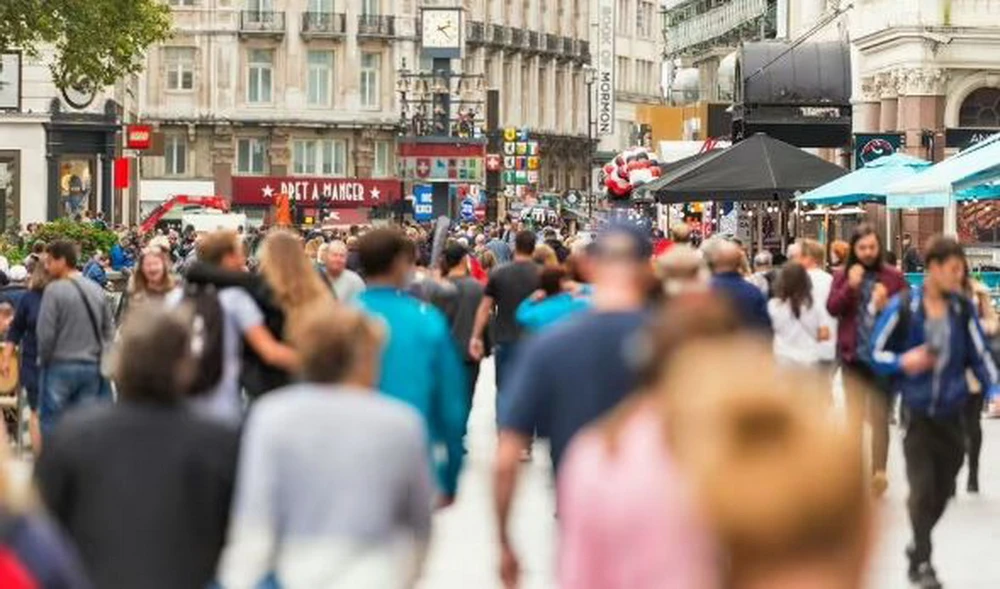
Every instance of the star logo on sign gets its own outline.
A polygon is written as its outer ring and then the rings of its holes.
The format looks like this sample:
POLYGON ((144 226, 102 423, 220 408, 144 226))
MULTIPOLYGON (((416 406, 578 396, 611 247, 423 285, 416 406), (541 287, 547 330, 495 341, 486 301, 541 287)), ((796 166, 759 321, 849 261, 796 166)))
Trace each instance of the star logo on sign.
POLYGON ((262 190, 263 195, 267 198, 272 198, 272 197, 274 193, 274 189, 269 185, 265 185, 265 186, 262 190))
POLYGON ((380 198, 380 191, 377 187, 373 187, 370 191, 370 196, 372 200, 379 200, 380 198))

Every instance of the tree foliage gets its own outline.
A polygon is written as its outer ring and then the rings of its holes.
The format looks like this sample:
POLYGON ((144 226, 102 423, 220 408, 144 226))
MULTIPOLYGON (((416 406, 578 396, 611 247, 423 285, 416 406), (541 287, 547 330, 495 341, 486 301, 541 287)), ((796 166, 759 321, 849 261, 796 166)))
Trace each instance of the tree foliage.
POLYGON ((56 52, 51 67, 57 86, 77 85, 108 86, 124 77, 142 70, 144 53, 148 47, 169 37, 171 26, 170 8, 158 0, 0 0, 0 50, 22 50, 28 55, 37 56, 41 50, 51 47, 56 52))
POLYGON ((47 244, 60 239, 72 241, 80 246, 80 260, 87 260, 97 252, 101 252, 107 254, 118 241, 118 236, 112 231, 99 227, 95 223, 85 222, 78 222, 68 219, 61 219, 51 222, 40 224, 34 232, 24 240, 19 239, 15 236, 4 236, 0 241, 0 254, 7 258, 10 263, 20 263, 29 253, 36 242, 41 242, 47 244))

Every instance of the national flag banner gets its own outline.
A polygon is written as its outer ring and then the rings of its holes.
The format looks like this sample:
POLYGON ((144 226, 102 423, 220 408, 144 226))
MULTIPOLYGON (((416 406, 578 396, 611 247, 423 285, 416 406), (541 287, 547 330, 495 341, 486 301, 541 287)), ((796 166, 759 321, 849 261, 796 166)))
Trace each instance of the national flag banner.
POLYGON ((528 169, 527 162, 527 158, 522 156, 516 158, 516 170, 520 171, 528 169))
POLYGON ((516 145, 516 151, 517 155, 526 155, 527 153, 528 144, 525 142, 518 142, 516 145))
POLYGON ((527 155, 538 155, 539 151, 538 142, 536 141, 529 141, 527 148, 527 155))
POLYGON ((504 140, 507 142, 512 142, 516 141, 519 135, 518 129, 514 128, 506 128, 504 131, 504 140))
POLYGON ((527 171, 526 176, 527 183, 532 184, 537 184, 539 181, 539 171, 527 171))
POLYGON ((540 166, 540 159, 536 156, 531 156, 527 158, 527 164, 528 170, 538 170, 540 166))
POLYGON ((516 164, 516 156, 504 156, 504 168, 509 169, 514 169, 516 164))
POLYGON ((515 155, 516 151, 516 143, 510 142, 506 142, 503 146, 504 155, 510 156, 515 155))
POLYGON ((516 184, 524 184, 528 183, 528 171, 518 170, 516 173, 516 179, 517 177, 516 184))
POLYGON ((516 173, 514 170, 510 169, 503 172, 503 179, 504 183, 510 185, 516 183, 516 173))
POLYGON ((529 140, 530 134, 529 130, 526 128, 522 128, 519 132, 517 139, 522 142, 525 142, 529 140))

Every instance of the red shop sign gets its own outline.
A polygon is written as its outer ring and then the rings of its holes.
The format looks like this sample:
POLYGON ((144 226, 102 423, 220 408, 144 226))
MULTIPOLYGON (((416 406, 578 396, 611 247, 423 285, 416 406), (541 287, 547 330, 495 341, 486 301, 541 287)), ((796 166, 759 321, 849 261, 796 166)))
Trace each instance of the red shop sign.
POLYGON ((152 144, 152 127, 149 125, 130 125, 126 127, 126 148, 130 149, 143 150, 149 149, 152 144))
POLYGON ((292 203, 303 203, 308 206, 315 206, 322 202, 324 206, 336 208, 367 208, 394 202, 401 199, 401 185, 399 180, 303 177, 275 177, 233 176, 232 181, 232 201, 234 205, 257 206, 272 206, 275 197, 283 193, 288 194, 292 203))

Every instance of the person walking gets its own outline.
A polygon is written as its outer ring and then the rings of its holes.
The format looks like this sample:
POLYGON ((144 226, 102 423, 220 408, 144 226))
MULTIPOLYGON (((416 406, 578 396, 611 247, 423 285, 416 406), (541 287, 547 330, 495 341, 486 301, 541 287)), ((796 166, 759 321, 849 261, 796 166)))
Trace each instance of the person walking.
POLYGON ((218 341, 205 341, 209 348, 218 344, 219 349, 205 356, 216 358, 219 365, 212 368, 220 373, 214 383, 202 383, 201 390, 192 391, 190 402, 195 410, 206 416, 235 425, 242 421, 244 405, 240 392, 244 345, 253 349, 262 362, 287 374, 295 371, 298 365, 298 356, 292 348, 280 342, 265 322, 265 315, 249 292, 249 284, 243 242, 235 231, 223 230, 202 236, 197 245, 197 261, 187 272, 185 290, 173 293, 167 300, 168 305, 177 306, 186 301, 198 307, 205 334, 221 334, 218 341))
MULTIPOLYGON (((966 490, 972 494, 978 494, 980 490, 979 468, 983 437, 982 421, 985 404, 985 392, 983 384, 968 370, 967 379, 969 385, 970 395, 963 411, 963 421, 966 445, 968 472, 966 490)), ((963 288, 963 294, 973 301, 977 315, 988 341, 992 341, 1000 330, 1000 320, 994 307, 990 290, 980 282, 971 277, 966 269, 966 283, 963 288)))
POLYGON ((463 442, 469 410, 467 402, 468 380, 445 318, 434 306, 423 302, 405 292, 414 262, 415 247, 402 233, 389 229, 377 229, 365 234, 359 241, 358 248, 362 271, 368 283, 368 289, 358 297, 357 304, 368 313, 384 322, 388 330, 387 341, 382 354, 382 374, 378 389, 388 396, 402 401, 415 408, 425 421, 433 454, 442 504, 447 505, 454 501, 464 455, 463 442))
POLYGON ((523 351, 508 384, 507 401, 501 404, 498 419, 500 433, 495 466, 495 505, 501 552, 501 578, 507 587, 515 587, 519 576, 518 559, 509 535, 508 520, 520 470, 520 462, 535 433, 549 439, 552 464, 557 476, 567 446, 576 433, 603 415, 635 389, 636 377, 631 345, 646 317, 646 297, 651 274, 652 245, 644 232, 632 226, 615 226, 606 230, 598 239, 594 255, 592 309, 525 341, 523 351))
POLYGON ((774 286, 777 275, 777 271, 774 266, 773 255, 768 251, 764 250, 755 255, 753 261, 753 274, 747 280, 761 291, 764 296, 769 299, 775 295, 775 291, 774 286))
POLYGON ((225 589, 256 589, 273 573, 273 582, 286 589, 308 589, 324 587, 404 589, 412 587, 418 578, 430 538, 434 489, 426 448, 428 438, 421 416, 405 403, 379 394, 374 388, 379 378, 378 354, 384 335, 378 323, 354 309, 321 305, 310 312, 310 321, 291 331, 291 340, 302 352, 302 383, 287 387, 255 404, 245 427, 228 539, 220 562, 218 580, 225 589))
POLYGON ((106 345, 113 339, 113 324, 103 289, 94 282, 82 278, 77 270, 77 246, 72 242, 58 239, 47 246, 46 269, 52 281, 44 290, 36 324, 38 360, 42 375, 39 411, 40 424, 43 435, 49 434, 58 420, 69 410, 96 401, 111 401, 111 393, 109 383, 102 374, 101 363, 106 345))
POLYGON ((439 290, 434 302, 443 312, 451 329, 451 333, 459 353, 463 358, 468 384, 467 406, 471 408, 480 370, 480 361, 471 357, 468 351, 476 314, 483 296, 484 288, 477 280, 470 275, 470 261, 472 257, 468 249, 457 243, 452 243, 445 248, 441 258, 441 269, 446 281, 454 288, 439 290))
POLYGON ((34 472, 41 497, 49 511, 75 541, 85 567, 96 587, 142 587, 146 589, 175 589, 181 587, 204 587, 212 580, 225 533, 237 460, 238 433, 225 425, 200 418, 186 409, 182 395, 196 368, 191 355, 191 333, 182 312, 149 305, 130 314, 121 331, 121 353, 114 372, 120 403, 81 408, 61 421, 46 442, 34 472))
POLYGON ((936 237, 928 246, 926 253, 926 270, 923 288, 893 298, 879 318, 874 330, 872 357, 875 369, 881 374, 893 377, 907 411, 906 432, 903 445, 910 491, 908 509, 913 532, 913 542, 907 549, 909 580, 923 589, 936 589, 942 586, 931 563, 932 549, 931 534, 955 492, 957 475, 962 465, 965 452, 962 417, 963 409, 971 400, 965 372, 970 368, 983 387, 985 396, 993 396, 997 391, 998 372, 987 345, 987 341, 973 304, 963 293, 967 262, 961 245, 950 237, 936 237))
POLYGON ((827 307, 833 282, 833 277, 823 269, 824 265, 825 251, 823 245, 813 239, 800 239, 796 244, 796 248, 794 260, 803 266, 806 270, 812 286, 812 297, 815 307, 821 316, 821 322, 828 330, 831 336, 818 343, 818 359, 821 366, 832 375, 836 360, 837 328, 837 321, 830 314, 827 307))
POLYGON ((560 267, 543 268, 540 274, 540 289, 520 304, 515 317, 518 323, 527 333, 536 334, 573 316, 590 308, 590 298, 586 292, 580 292, 581 288, 575 288, 576 292, 571 291, 569 275, 560 267))
MULTIPOLYGON (((878 313, 884 308, 890 298, 908 288, 904 278, 897 269, 884 263, 882 258, 883 248, 877 232, 871 225, 859 225, 852 236, 844 269, 835 274, 826 308, 838 321, 838 353, 844 372, 848 407, 854 412, 867 414, 871 428, 872 484, 875 495, 882 495, 888 487, 886 472, 889 444, 889 408, 892 404, 892 389, 887 382, 876 375, 872 368, 873 330, 878 313)), ((858 430, 859 444, 862 437, 862 431, 858 430)))
POLYGON ((807 368, 816 366, 820 360, 820 344, 833 338, 829 328, 824 322, 824 315, 813 297, 813 289, 809 275, 803 266, 795 262, 789 262, 781 270, 777 279, 775 296, 768 301, 768 309, 774 333, 773 350, 776 357, 782 364, 807 368))
POLYGON ((481 359, 485 356, 484 333, 491 316, 495 311, 494 336, 494 355, 496 374, 497 404, 499 408, 506 395, 505 382, 510 376, 523 332, 516 319, 517 307, 538 288, 539 270, 533 259, 536 243, 536 235, 530 231, 521 231, 516 234, 513 262, 499 266, 491 273, 477 313, 469 348, 471 358, 481 359))
POLYGON ((339 301, 347 303, 356 299, 365 289, 365 282, 357 273, 347 267, 348 257, 348 247, 343 241, 335 240, 326 245, 320 260, 322 276, 339 301))
POLYGON ((902 271, 906 273, 917 273, 923 271, 923 264, 918 250, 913 241, 912 237, 909 233, 905 233, 902 238, 902 271))
POLYGON ((708 249, 713 275, 711 286, 713 291, 729 300, 733 304, 747 327, 763 330, 771 330, 771 323, 767 308, 767 299, 760 289, 752 284, 740 274, 740 269, 745 260, 745 256, 737 244, 723 240, 713 240, 717 242, 708 249))
POLYGON ((13 320, 6 336, 0 363, 0 372, 8 374, 13 364, 16 347, 18 354, 20 383, 24 390, 30 411, 29 424, 29 436, 33 453, 36 457, 41 452, 42 440, 39 422, 40 378, 38 362, 37 324, 42 302, 43 293, 50 280, 48 272, 43 264, 36 264, 28 285, 29 290, 21 299, 17 307, 13 320))

